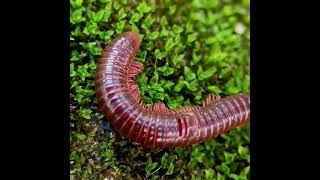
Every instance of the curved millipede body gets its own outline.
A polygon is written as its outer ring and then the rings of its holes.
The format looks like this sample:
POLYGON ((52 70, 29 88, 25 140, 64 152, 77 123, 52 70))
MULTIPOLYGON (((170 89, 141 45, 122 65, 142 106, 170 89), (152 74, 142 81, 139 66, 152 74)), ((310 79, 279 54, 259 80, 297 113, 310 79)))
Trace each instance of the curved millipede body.
POLYGON ((250 122, 250 97, 249 93, 243 93, 220 99, 220 97, 210 94, 203 103, 203 106, 186 106, 178 110, 170 110, 161 101, 152 106, 148 106, 142 103, 140 99, 138 86, 134 82, 135 78, 143 68, 143 64, 133 60, 139 49, 140 41, 138 34, 131 32, 127 32, 115 38, 110 45, 105 48, 102 56, 98 61, 96 80, 96 92, 99 103, 103 109, 107 118, 118 132, 132 141, 140 143, 147 147, 173 147, 186 146, 212 139, 225 132, 250 122))

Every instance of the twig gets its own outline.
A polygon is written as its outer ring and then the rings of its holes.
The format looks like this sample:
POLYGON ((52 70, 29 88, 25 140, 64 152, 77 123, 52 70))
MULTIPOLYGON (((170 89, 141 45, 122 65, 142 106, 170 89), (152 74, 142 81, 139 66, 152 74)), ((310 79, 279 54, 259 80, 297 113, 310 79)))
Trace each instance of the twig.
POLYGON ((155 173, 160 170, 160 168, 163 166, 161 165, 160 167, 153 172, 147 175, 144 179, 145 180, 151 175, 155 173))

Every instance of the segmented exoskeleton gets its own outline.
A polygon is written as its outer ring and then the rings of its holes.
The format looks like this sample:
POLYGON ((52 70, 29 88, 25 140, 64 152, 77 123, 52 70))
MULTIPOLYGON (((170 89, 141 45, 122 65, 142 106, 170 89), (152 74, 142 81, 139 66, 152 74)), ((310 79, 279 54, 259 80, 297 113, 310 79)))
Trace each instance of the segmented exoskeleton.
POLYGON ((143 68, 143 64, 133 60, 138 51, 141 41, 137 33, 131 32, 127 32, 115 38, 110 45, 105 48, 102 56, 98 61, 96 80, 96 93, 100 104, 106 114, 107 118, 118 132, 132 141, 140 143, 148 147, 171 147, 186 146, 212 139, 225 132, 250 122, 250 97, 249 93, 243 93, 220 99, 220 97, 210 94, 207 99, 203 102, 203 106, 186 106, 177 110, 170 110, 161 101, 152 106, 144 105, 140 99, 138 86, 134 82, 135 78, 143 68))

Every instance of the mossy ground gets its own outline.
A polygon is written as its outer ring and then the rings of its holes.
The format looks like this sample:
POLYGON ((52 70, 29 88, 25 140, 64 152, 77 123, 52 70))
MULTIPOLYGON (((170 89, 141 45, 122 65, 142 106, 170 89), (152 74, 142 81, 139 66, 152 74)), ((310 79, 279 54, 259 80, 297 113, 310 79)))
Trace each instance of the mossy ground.
POLYGON ((112 177, 116 179, 178 179, 250 179, 250 138, 249 125, 231 131, 213 140, 186 148, 156 149, 149 149, 138 146, 124 139, 116 133, 99 110, 94 90, 94 79, 97 60, 101 54, 103 49, 116 35, 126 31, 137 31, 143 39, 137 60, 143 63, 145 68, 137 79, 143 101, 148 104, 163 101, 170 109, 178 108, 184 105, 199 104, 210 92, 224 96, 249 91, 250 85, 250 19, 249 0, 204 0, 182 1, 178 0, 150 1, 71 0, 71 12, 70 16, 71 30, 70 78, 71 82, 70 107, 71 126, 70 135, 70 147, 71 179, 103 179, 107 177, 112 177))

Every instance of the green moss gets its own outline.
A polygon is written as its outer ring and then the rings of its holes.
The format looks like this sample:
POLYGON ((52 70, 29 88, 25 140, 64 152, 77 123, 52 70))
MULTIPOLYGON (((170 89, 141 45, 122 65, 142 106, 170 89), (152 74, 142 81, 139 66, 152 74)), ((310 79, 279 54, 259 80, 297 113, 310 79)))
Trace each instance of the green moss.
POLYGON ((249 125, 236 129, 213 140, 186 148, 156 149, 147 149, 133 144, 116 133, 110 125, 104 123, 105 117, 99 110, 94 90, 94 79, 96 67, 96 61, 102 53, 104 47, 116 36, 126 31, 136 31, 142 36, 142 43, 136 59, 144 64, 145 68, 137 78, 142 100, 149 105, 162 100, 170 108, 174 109, 185 105, 200 104, 207 94, 213 93, 225 96, 241 92, 249 91, 250 85, 250 41, 250 25, 249 0, 238 1, 234 0, 190 0, 186 1, 166 0, 161 3, 153 4, 149 1, 71 0, 71 11, 70 18, 71 28, 70 43, 71 49, 70 53, 71 125, 71 150, 70 154, 71 170, 71 177, 75 179, 97 179, 107 177, 117 177, 121 179, 143 179, 147 176, 151 179, 249 179, 250 163, 250 140, 249 125))

